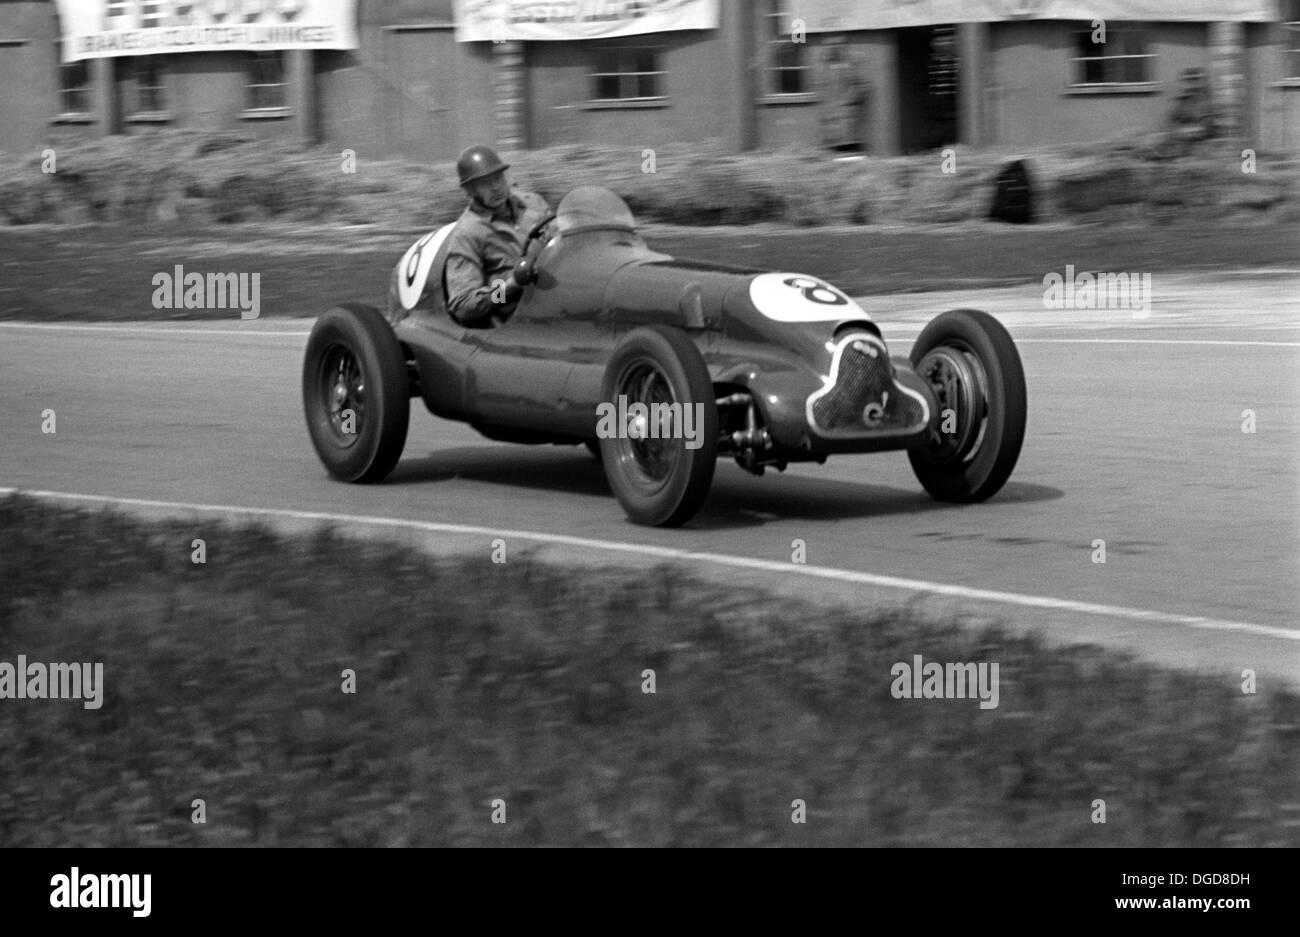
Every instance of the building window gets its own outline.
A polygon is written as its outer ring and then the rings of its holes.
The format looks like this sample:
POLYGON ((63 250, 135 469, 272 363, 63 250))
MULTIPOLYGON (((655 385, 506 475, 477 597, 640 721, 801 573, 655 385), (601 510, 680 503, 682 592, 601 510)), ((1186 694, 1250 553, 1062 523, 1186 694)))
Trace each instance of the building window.
POLYGON ((286 107, 285 60, 283 52, 248 53, 245 70, 246 76, 246 109, 252 111, 281 110, 286 107))
MULTIPOLYGON (((59 117, 85 117, 91 114, 93 105, 89 61, 83 60, 59 65, 59 84, 58 101, 59 117)), ((56 42, 56 58, 61 58, 61 44, 56 42)))
POLYGON ((1300 79, 1300 0, 1283 0, 1282 5, 1283 28, 1285 33, 1284 58, 1284 76, 1288 79, 1300 79))
POLYGON ((1084 25, 1075 32, 1075 48, 1077 53, 1072 62, 1073 68, 1072 87, 1118 86, 1145 84, 1151 82, 1151 64, 1156 55, 1147 53, 1147 32, 1139 26, 1117 26, 1107 23, 1104 32, 1105 42, 1093 42, 1096 31, 1089 25, 1084 25))
POLYGON ((164 16, 163 3, 159 0, 140 0, 139 28, 144 29, 160 27, 163 25, 164 16))
POLYGON ((591 100, 596 102, 648 100, 662 98, 664 94, 664 70, 662 66, 662 49, 650 47, 616 47, 597 50, 593 69, 590 74, 591 100))
POLYGON ((132 115, 149 115, 162 114, 167 112, 166 73, 164 61, 160 55, 130 58, 131 93, 132 115))
POLYGON ((763 91, 767 95, 805 94, 811 92, 810 69, 806 52, 806 42, 795 42, 793 36, 793 19, 788 11, 781 9, 785 0, 767 0, 763 7, 763 34, 764 39, 763 58, 766 77, 763 91))

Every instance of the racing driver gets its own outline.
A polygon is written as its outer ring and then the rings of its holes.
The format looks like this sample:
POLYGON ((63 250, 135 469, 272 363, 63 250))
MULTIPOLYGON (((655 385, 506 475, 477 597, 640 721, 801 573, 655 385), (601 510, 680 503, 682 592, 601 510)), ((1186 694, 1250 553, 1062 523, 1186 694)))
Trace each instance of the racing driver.
POLYGON ((527 233, 550 214, 547 202, 535 193, 513 188, 505 172, 509 167, 490 146, 474 145, 464 150, 457 159, 458 182, 471 199, 450 235, 445 271, 449 313, 458 321, 467 326, 481 327, 490 325, 495 317, 508 318, 513 312, 524 285, 516 279, 515 265, 521 258, 527 233))

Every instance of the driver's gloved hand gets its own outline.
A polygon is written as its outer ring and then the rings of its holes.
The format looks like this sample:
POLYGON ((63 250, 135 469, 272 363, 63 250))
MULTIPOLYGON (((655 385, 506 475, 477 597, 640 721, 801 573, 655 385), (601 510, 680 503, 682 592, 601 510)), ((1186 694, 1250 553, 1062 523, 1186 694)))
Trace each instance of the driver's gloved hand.
POLYGON ((533 260, 527 257, 523 257, 516 263, 511 275, 512 280, 521 287, 535 281, 535 272, 533 268, 533 260))

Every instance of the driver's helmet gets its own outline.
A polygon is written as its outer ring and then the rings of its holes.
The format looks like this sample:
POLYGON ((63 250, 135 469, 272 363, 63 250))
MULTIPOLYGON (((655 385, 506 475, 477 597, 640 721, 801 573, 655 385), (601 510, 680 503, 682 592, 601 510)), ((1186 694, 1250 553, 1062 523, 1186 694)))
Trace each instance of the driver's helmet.
POLYGON ((580 186, 570 191, 561 201, 557 209, 556 224, 560 234, 570 234, 588 230, 607 229, 635 232, 634 218, 626 203, 614 192, 598 186, 580 186))
POLYGON ((470 182, 509 168, 509 164, 505 163, 491 146, 484 145, 475 145, 464 149, 457 159, 457 170, 461 187, 470 182))

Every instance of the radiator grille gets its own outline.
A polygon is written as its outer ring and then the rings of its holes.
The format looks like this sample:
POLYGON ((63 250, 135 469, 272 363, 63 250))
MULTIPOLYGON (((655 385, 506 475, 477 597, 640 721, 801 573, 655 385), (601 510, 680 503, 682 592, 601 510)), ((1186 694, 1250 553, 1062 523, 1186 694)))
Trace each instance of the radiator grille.
POLYGON ((914 397, 901 391, 893 380, 892 368, 883 343, 873 336, 861 335, 850 340, 841 348, 833 387, 823 392, 812 402, 811 415, 816 428, 823 432, 860 432, 866 430, 910 429, 927 419, 924 406, 914 397), (865 412, 871 404, 875 405, 869 413, 865 412))

